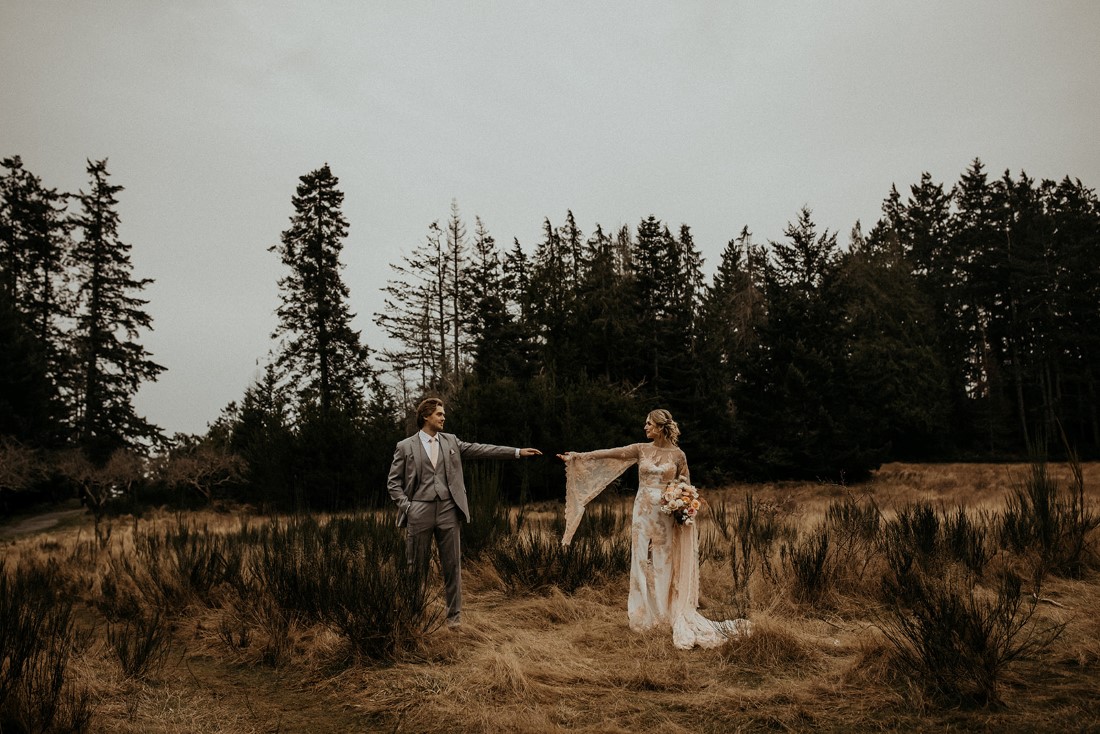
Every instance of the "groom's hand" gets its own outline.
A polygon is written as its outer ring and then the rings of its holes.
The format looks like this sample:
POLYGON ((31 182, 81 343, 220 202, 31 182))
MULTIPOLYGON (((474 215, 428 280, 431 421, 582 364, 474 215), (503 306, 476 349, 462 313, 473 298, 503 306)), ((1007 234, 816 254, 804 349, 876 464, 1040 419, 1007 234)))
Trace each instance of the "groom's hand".
POLYGON ((533 448, 521 448, 520 451, 520 457, 526 457, 542 455, 542 453, 540 450, 533 448))

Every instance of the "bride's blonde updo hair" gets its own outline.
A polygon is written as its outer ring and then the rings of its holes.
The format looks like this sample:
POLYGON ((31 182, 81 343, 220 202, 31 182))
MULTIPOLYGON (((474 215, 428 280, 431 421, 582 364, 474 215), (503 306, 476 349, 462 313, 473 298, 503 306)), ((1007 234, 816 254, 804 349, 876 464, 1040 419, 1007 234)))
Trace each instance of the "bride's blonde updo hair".
POLYGON ((647 417, 666 439, 673 445, 678 445, 678 441, 680 434, 680 430, 678 425, 668 410, 664 409, 657 409, 650 412, 647 417))

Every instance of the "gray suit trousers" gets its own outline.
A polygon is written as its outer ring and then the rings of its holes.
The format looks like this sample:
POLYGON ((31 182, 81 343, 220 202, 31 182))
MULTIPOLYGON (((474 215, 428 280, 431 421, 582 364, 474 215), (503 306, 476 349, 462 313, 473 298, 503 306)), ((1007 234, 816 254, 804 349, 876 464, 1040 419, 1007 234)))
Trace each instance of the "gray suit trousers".
POLYGON ((461 522, 458 510, 453 501, 441 501, 412 501, 408 511, 406 551, 410 572, 417 574, 424 580, 428 572, 433 537, 438 548, 444 584, 448 624, 461 622, 462 597, 461 578, 461 522))

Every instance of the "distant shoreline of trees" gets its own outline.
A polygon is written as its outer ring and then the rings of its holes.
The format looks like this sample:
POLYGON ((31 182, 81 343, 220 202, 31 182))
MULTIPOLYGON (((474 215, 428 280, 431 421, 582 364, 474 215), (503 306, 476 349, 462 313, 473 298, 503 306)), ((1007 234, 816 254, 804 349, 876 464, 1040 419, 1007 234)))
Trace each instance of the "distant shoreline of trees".
MULTIPOLYGON (((469 440, 579 450, 639 441, 642 416, 651 407, 668 407, 684 428, 684 446, 698 480, 814 478, 826 481, 860 481, 884 461, 1005 460, 1065 442, 1085 458, 1100 456, 1097 380, 1100 367, 1100 205, 1080 180, 1036 181, 1023 174, 990 179, 977 158, 949 189, 924 173, 905 198, 894 186, 882 205, 882 216, 866 234, 857 222, 845 248, 803 208, 777 241, 756 242, 746 226, 724 249, 710 283, 688 224, 673 228, 652 215, 631 227, 582 233, 570 211, 560 226, 544 219, 542 238, 529 253, 518 241, 502 249, 478 216, 470 233, 455 202, 446 221, 430 223, 425 239, 392 267, 383 310, 373 318, 392 346, 373 355, 354 330, 339 256, 348 231, 337 180, 327 165, 300 178, 289 228, 273 248, 285 265, 274 345, 264 375, 212 423, 207 435, 169 440, 132 410, 135 390, 162 371, 136 339, 151 323, 139 294, 147 283, 130 276, 129 245, 118 241, 117 187, 107 183, 106 162, 89 162, 90 192, 72 196, 47 189, 13 157, 4 160, 0 222, 0 441, 35 451, 79 450, 93 465, 105 466, 112 453, 156 446, 204 486, 266 507, 335 509, 380 502, 393 442, 407 431, 410 408, 427 393, 449 402, 450 428, 469 440), (69 198, 80 202, 80 214, 67 212, 69 198)), ((548 461, 504 467, 512 498, 559 495, 562 469, 548 461)))

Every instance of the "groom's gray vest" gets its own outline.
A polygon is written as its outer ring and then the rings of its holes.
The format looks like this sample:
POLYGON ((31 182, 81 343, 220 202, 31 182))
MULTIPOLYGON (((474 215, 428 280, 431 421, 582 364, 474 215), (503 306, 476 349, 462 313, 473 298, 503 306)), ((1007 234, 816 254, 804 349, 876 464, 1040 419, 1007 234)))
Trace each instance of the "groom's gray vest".
POLYGON ((410 499, 416 501, 439 501, 453 504, 451 495, 447 485, 447 471, 442 448, 440 445, 437 465, 433 467, 429 458, 426 456, 420 467, 420 480, 417 489, 410 499))

